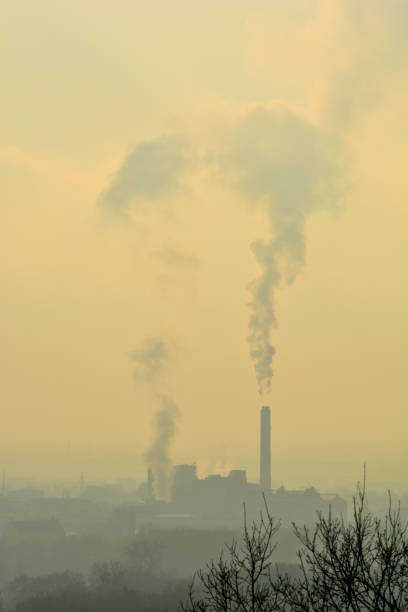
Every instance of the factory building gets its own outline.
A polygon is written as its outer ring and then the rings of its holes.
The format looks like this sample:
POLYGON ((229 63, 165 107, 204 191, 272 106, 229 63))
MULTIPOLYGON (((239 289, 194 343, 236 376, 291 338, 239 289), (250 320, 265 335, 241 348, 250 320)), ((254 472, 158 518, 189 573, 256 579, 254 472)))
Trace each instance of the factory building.
POLYGON ((301 522, 315 522, 317 511, 328 513, 330 508, 334 516, 342 515, 346 517, 347 509, 346 502, 337 496, 325 500, 313 487, 300 491, 287 491, 283 486, 276 490, 271 490, 271 467, 270 406, 262 406, 260 417, 260 475, 259 484, 248 483, 245 470, 233 470, 225 477, 218 475, 210 475, 200 480, 197 476, 195 465, 175 465, 171 495, 171 510, 177 513, 184 512, 211 523, 228 524, 242 521, 243 504, 245 504, 247 516, 255 519, 263 505, 265 500, 272 515, 281 519, 284 524, 294 521, 301 522))

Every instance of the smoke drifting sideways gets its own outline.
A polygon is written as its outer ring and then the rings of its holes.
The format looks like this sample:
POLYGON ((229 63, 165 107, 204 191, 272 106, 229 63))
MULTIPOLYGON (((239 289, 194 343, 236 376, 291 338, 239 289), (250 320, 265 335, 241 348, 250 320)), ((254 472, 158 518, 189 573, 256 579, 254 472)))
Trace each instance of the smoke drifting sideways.
POLYGON ((320 209, 336 209, 344 187, 342 180, 344 161, 342 157, 342 147, 339 138, 321 129, 296 112, 282 105, 253 107, 237 123, 231 135, 229 142, 219 157, 220 166, 251 207, 262 207, 267 215, 272 236, 269 241, 259 240, 250 245, 261 268, 261 275, 248 284, 248 288, 251 295, 248 340, 251 358, 254 364, 259 394, 262 398, 269 393, 273 374, 272 363, 276 351, 271 342, 271 330, 278 326, 275 310, 275 292, 282 282, 293 283, 305 264, 306 254, 305 222, 309 214, 320 209))
POLYGON ((139 208, 148 202, 155 201, 157 207, 164 197, 178 190, 181 184, 181 177, 185 167, 186 157, 185 143, 183 138, 176 135, 164 136, 140 143, 132 149, 124 159, 122 164, 106 189, 101 192, 97 202, 100 209, 112 216, 127 219, 131 206, 137 202, 139 208))
POLYGON ((134 374, 136 379, 148 385, 158 406, 154 416, 154 426, 155 430, 152 443, 143 456, 148 466, 152 471, 154 479, 154 491, 157 499, 165 500, 169 499, 172 471, 172 462, 170 456, 171 445, 176 429, 177 420, 179 416, 179 408, 166 390, 166 377, 168 365, 172 360, 172 355, 163 340, 159 338, 146 338, 140 348, 130 353, 130 358, 135 367, 134 374))

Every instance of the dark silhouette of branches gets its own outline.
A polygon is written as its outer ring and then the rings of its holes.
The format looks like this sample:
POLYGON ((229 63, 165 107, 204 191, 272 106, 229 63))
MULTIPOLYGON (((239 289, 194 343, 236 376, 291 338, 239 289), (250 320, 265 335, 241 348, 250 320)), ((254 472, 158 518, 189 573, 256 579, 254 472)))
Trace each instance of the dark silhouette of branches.
POLYGON ((294 525, 294 531, 303 546, 298 553, 302 574, 299 580, 286 581, 286 596, 293 610, 397 611, 408 610, 408 551, 407 524, 402 523, 400 515, 400 507, 393 509, 390 493, 388 511, 384 519, 378 518, 366 511, 365 473, 362 487, 358 486, 357 493, 353 500, 353 515, 351 523, 347 523, 344 518, 333 518, 330 511, 327 518, 320 513, 313 529, 305 527, 301 529, 294 525))
POLYGON ((181 608, 184 612, 202 612, 235 611, 252 612, 260 610, 267 612, 281 609, 283 601, 282 594, 273 587, 270 578, 272 571, 272 556, 276 547, 274 539, 279 527, 271 515, 265 501, 265 512, 260 514, 259 520, 248 525, 244 506, 244 523, 242 541, 235 541, 225 547, 218 560, 208 564, 205 569, 199 571, 190 586, 187 601, 181 608), (195 583, 198 583, 200 595, 196 597, 195 583))
POLYGON ((190 587, 186 603, 181 605, 182 612, 271 612, 276 610, 300 612, 323 612, 336 611, 343 612, 379 612, 408 611, 408 526, 401 521, 399 504, 394 510, 390 494, 388 512, 383 520, 366 511, 365 472, 363 485, 358 487, 353 502, 353 515, 350 523, 343 517, 333 517, 331 511, 326 515, 318 513, 316 522, 313 528, 305 526, 301 528, 293 524, 294 532, 301 545, 298 553, 300 573, 298 577, 280 573, 279 567, 273 564, 272 558, 276 545, 274 539, 279 527, 271 515, 265 501, 265 511, 257 522, 248 527, 245 514, 242 543, 234 542, 227 547, 216 562, 212 562, 203 570, 199 571, 190 587))

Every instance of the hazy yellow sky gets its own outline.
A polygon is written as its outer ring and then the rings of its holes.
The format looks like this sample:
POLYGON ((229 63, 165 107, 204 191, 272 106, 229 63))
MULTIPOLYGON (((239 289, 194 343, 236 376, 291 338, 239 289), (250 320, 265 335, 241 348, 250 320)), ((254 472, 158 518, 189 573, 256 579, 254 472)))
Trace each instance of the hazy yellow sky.
MULTIPOLYGON (((406 175, 407 149, 406 1, 402 0, 258 0, 213 1, 161 0, 152 3, 126 0, 3 0, 0 30, 1 52, 0 140, 1 436, 0 459, 7 471, 29 474, 36 456, 50 456, 58 472, 58 457, 68 453, 77 472, 79 455, 88 474, 96 473, 96 457, 109 456, 112 474, 119 476, 123 465, 115 457, 135 453, 134 475, 144 470, 142 456, 152 436, 151 422, 155 407, 149 386, 136 379, 129 355, 148 337, 162 337, 174 355, 166 376, 167 389, 179 406, 180 416, 172 450, 175 462, 197 462, 201 470, 247 467, 256 476, 260 400, 247 340, 250 313, 248 283, 261 272, 250 246, 255 239, 269 240, 278 232, 276 212, 281 192, 307 207, 305 215, 306 263, 293 283, 275 290, 275 313, 279 324, 270 336, 276 351, 271 391, 273 460, 276 466, 291 463, 304 475, 304 461, 366 461, 376 466, 372 477, 403 481, 402 463, 407 457, 406 329, 407 323, 406 175)), ((273 485, 283 480, 272 467, 273 485)))

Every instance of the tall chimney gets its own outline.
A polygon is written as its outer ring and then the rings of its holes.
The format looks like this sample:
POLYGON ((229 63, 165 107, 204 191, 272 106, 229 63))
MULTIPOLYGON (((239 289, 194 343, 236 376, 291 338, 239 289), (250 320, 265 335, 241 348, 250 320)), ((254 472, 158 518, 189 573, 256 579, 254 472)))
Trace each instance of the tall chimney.
POLYGON ((270 442, 270 406, 262 406, 261 411, 260 436, 260 485, 263 490, 269 490, 271 487, 271 465, 270 442))

